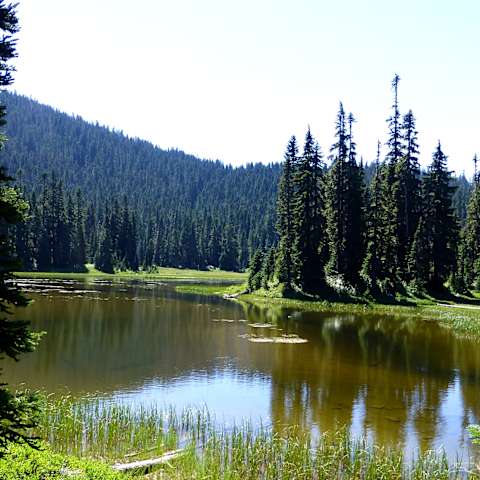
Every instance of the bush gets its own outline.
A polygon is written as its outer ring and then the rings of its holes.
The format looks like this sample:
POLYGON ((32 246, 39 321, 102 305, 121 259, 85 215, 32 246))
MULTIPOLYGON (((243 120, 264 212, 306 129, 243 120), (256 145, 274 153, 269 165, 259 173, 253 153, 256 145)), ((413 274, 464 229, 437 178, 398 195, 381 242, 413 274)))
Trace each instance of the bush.
POLYGON ((108 465, 98 462, 68 457, 52 452, 47 445, 43 444, 39 450, 35 449, 27 445, 20 445, 11 443, 8 447, 4 457, 0 459, 0 479, 5 480, 49 480, 71 478, 77 480, 119 480, 129 478, 124 474, 118 473, 111 469, 108 465))

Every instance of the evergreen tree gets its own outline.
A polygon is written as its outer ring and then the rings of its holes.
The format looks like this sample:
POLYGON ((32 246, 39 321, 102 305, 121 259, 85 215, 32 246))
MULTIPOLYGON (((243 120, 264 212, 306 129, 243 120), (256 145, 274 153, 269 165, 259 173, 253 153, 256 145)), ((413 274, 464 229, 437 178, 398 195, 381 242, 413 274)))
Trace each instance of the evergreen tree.
POLYGON ((113 223, 114 213, 105 212, 104 222, 100 239, 100 244, 98 249, 98 253, 95 259, 95 268, 106 273, 114 273, 113 250, 114 249, 111 232, 113 231, 113 223))
POLYGON ((382 201, 381 197, 382 193, 382 179, 380 167, 380 150, 381 144, 378 142, 375 166, 375 172, 369 187, 368 198, 368 206, 366 218, 367 242, 366 254, 362 264, 361 275, 363 281, 369 294, 377 296, 384 291, 383 281, 385 277, 385 273, 383 269, 382 245, 383 245, 382 235, 383 229, 382 201))
POLYGON ((288 144, 285 154, 282 175, 280 180, 277 204, 277 230, 279 237, 279 249, 277 259, 277 277, 279 282, 284 284, 287 291, 292 289, 293 270, 292 257, 292 253, 294 241, 294 217, 293 219, 294 187, 293 181, 298 157, 298 149, 295 136, 292 136, 288 144))
POLYGON ((261 278, 261 285, 263 289, 268 289, 274 277, 275 270, 276 256, 276 251, 274 247, 269 248, 264 256, 261 272, 260 274, 261 278))
POLYGON ((323 228, 324 228, 322 188, 324 166, 319 148, 308 129, 305 140, 303 154, 298 161, 298 165, 294 173, 293 180, 295 195, 293 206, 294 239, 292 253, 292 258, 295 270, 295 280, 299 288, 305 291, 312 291, 320 289, 324 283, 324 259, 322 250, 323 228))
MULTIPOLYGON (((11 317, 11 308, 27 306, 28 302, 14 282, 13 272, 20 266, 11 252, 12 242, 9 234, 18 223, 24 221, 28 207, 27 203, 9 183, 12 179, 6 174, 4 168, 0 166, 0 324, 0 360, 6 356, 16 360, 22 353, 31 352, 34 348, 39 338, 39 334, 32 333, 28 327, 28 323, 11 317)), ((9 442, 26 441, 33 444, 33 440, 29 437, 28 430, 35 426, 37 410, 37 403, 35 397, 29 394, 15 394, 10 391, 5 384, 0 383, 0 456, 9 442)), ((0 40, 0 87, 11 85, 13 68, 7 61, 16 56, 15 49, 15 41, 12 37, 18 30, 18 22, 15 10, 15 5, 7 4, 0 0, 0 28, 3 34, 0 40)), ((5 106, 0 104, 0 126, 5 124, 5 106)), ((6 138, 2 134, 0 142, 2 148, 6 138)))
POLYGON ((427 289, 430 281, 431 263, 433 243, 432 238, 432 225, 422 215, 419 220, 407 261, 410 281, 410 288, 416 293, 422 293, 427 289))
POLYGON ((219 265, 220 269, 228 271, 236 271, 238 268, 237 260, 238 252, 237 236, 235 234, 231 225, 227 224, 222 236, 221 245, 221 252, 219 260, 219 265))
POLYGON ((80 272, 85 271, 86 253, 85 226, 83 204, 83 197, 80 190, 77 190, 75 197, 75 202, 72 206, 70 219, 72 226, 72 247, 70 263, 73 270, 80 272))
POLYGON ((331 149, 333 163, 327 175, 326 190, 326 205, 325 212, 327 228, 329 257, 326 269, 331 281, 336 288, 354 287, 358 286, 358 275, 364 255, 363 188, 362 172, 356 160, 355 144, 353 140, 352 126, 354 121, 353 115, 349 115, 347 119, 341 103, 336 122, 336 142, 331 149))
POLYGON ((381 198, 382 226, 381 243, 383 277, 381 281, 383 292, 391 295, 400 288, 400 283, 403 255, 400 242, 401 211, 400 207, 401 201, 400 193, 404 190, 400 185, 398 174, 399 164, 404 155, 401 121, 398 98, 398 88, 400 77, 395 74, 392 84, 394 99, 392 107, 392 114, 387 120, 389 128, 389 137, 387 143, 387 153, 385 162, 380 169, 382 178, 381 187, 382 191, 381 198))
POLYGON ((465 288, 459 290, 465 290, 468 288, 480 289, 480 174, 477 169, 478 157, 474 155, 474 168, 473 189, 468 204, 466 222, 462 232, 462 237, 461 246, 458 258, 458 279, 465 288))
POLYGON ((388 163, 394 166, 399 162, 404 155, 401 119, 401 114, 399 108, 398 93, 398 89, 400 78, 398 74, 395 74, 392 83, 392 87, 394 95, 394 99, 392 107, 392 115, 387 119, 389 131, 389 137, 387 143, 387 159, 388 163))
POLYGON ((415 124, 415 118, 411 110, 404 116, 402 128, 403 130, 403 138, 405 142, 405 154, 396 162, 395 181, 393 189, 393 193, 397 207, 398 217, 397 223, 398 241, 398 273, 400 278, 407 279, 406 270, 404 267, 406 258, 409 252, 418 223, 420 215, 420 168, 418 160, 419 149, 415 124))
POLYGON ((264 259, 264 253, 262 249, 257 249, 251 258, 249 265, 249 274, 247 283, 249 292, 253 292, 261 288, 262 282, 261 272, 264 259))
POLYGON ((416 232, 410 255, 409 262, 412 274, 412 283, 423 286, 428 290, 434 292, 442 291, 446 282, 455 269, 456 255, 456 247, 458 240, 458 223, 452 207, 452 199, 455 188, 451 185, 451 173, 447 169, 447 156, 442 152, 440 141, 433 155, 433 160, 424 179, 424 198, 423 213, 416 232))

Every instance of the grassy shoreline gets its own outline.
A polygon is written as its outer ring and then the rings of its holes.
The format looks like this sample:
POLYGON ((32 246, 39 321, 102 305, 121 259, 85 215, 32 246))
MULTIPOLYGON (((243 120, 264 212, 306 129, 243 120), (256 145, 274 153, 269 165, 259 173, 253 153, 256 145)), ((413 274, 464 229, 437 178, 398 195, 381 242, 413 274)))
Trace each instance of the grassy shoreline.
POLYGON ((198 284, 175 287, 179 292, 207 295, 221 296, 239 294, 235 297, 236 301, 247 303, 260 308, 280 308, 310 312, 334 313, 369 314, 387 315, 394 317, 408 317, 426 321, 435 321, 453 330, 456 334, 473 336, 480 339, 480 300, 477 304, 467 303, 455 303, 451 301, 447 302, 433 299, 408 299, 409 303, 406 305, 401 303, 393 304, 388 304, 369 302, 350 302, 295 299, 274 296, 261 290, 257 292, 245 294, 241 292, 245 289, 245 285, 225 286, 218 286, 214 287, 198 284))
MULTIPOLYGON (((118 462, 130 462, 139 458, 153 458, 173 448, 183 448, 182 454, 173 461, 155 468, 158 478, 183 480, 188 478, 241 480, 254 479, 325 479, 335 478, 365 480, 384 479, 421 479, 478 478, 478 469, 471 460, 468 465, 449 461, 441 451, 427 451, 416 454, 413 460, 408 460, 400 448, 389 448, 369 443, 364 439, 351 437, 346 429, 315 435, 297 428, 277 426, 253 428, 247 421, 231 426, 216 422, 206 410, 187 409, 177 413, 172 407, 162 411, 153 406, 137 411, 132 406, 112 404, 100 398, 91 397, 74 401, 69 397, 54 400, 45 396, 46 400, 39 428, 35 432, 45 443, 46 449, 38 452, 24 446, 15 448, 0 460, 0 472, 12 472, 8 480, 56 478, 66 478, 60 473, 66 469, 82 471, 82 476, 74 477, 91 480, 132 478, 114 471, 108 466, 118 462), (52 476, 41 476, 45 472, 52 476)), ((146 471, 135 471, 137 479, 146 471)))
POLYGON ((204 271, 200 270, 159 267, 154 271, 142 272, 144 271, 134 272, 116 272, 113 274, 105 273, 95 269, 93 265, 87 263, 86 268, 86 272, 73 273, 69 272, 15 272, 15 275, 20 278, 41 279, 76 279, 80 280, 93 278, 136 280, 173 280, 186 281, 227 282, 244 282, 247 277, 246 273, 222 271, 223 270, 210 270, 204 271))

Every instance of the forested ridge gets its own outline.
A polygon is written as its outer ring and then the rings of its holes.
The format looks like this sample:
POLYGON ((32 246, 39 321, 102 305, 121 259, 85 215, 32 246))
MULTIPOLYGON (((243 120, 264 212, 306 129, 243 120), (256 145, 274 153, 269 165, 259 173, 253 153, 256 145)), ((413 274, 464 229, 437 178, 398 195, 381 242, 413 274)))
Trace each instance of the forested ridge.
MULTIPOLYGON (((217 267, 228 270, 244 270, 255 251, 268 252, 262 265, 265 280, 271 278, 278 266, 278 252, 284 248, 285 239, 278 222, 282 222, 282 205, 277 209, 278 184, 281 198, 285 172, 280 183, 281 166, 258 164, 235 168, 216 161, 201 160, 178 150, 163 150, 149 143, 63 113, 21 95, 3 92, 1 97, 9 117, 5 131, 8 141, 0 158, 30 204, 29 221, 16 227, 15 246, 26 270, 82 271, 86 262, 94 263, 101 270, 111 272, 115 269, 148 269, 163 266, 198 268, 217 267)), ((323 154, 312 135, 308 133, 303 156, 298 156, 298 145, 289 145, 292 171, 303 162, 304 177, 297 175, 293 189, 304 189, 304 212, 305 228, 296 227, 303 237, 297 236, 295 242, 304 242, 303 250, 305 271, 296 273, 305 277, 301 282, 317 282, 323 273, 341 271, 348 284, 357 284, 356 273, 360 268, 360 257, 352 264, 343 264, 342 255, 331 255, 334 249, 343 248, 366 253, 369 219, 364 215, 373 203, 372 187, 378 183, 379 167, 372 159, 366 163, 357 157, 353 133, 355 119, 344 112, 342 105, 336 124, 337 139, 329 154, 323 154), (357 192, 357 198, 351 198, 351 211, 343 203, 338 205, 337 218, 332 217, 338 197, 340 185, 350 192, 357 192), (347 234, 343 230, 355 219, 356 227, 347 234), (320 262, 324 265, 314 272, 307 266, 320 262), (342 182, 352 180, 357 174, 357 178, 351 186, 342 182), (318 178, 311 183, 307 171, 318 178), (319 223, 313 229, 311 221, 319 223)), ((472 186, 462 174, 459 178, 449 177, 452 194, 450 200, 460 227, 464 224, 472 186)), ((408 121, 413 122, 410 131, 415 131, 413 114, 406 114, 404 119, 398 118, 400 132, 408 121)), ((416 165, 416 183, 425 174, 416 165)), ((404 133, 399 133, 403 149, 407 140, 404 133)), ((301 214, 298 202, 291 206, 301 214)), ((406 252, 401 252, 401 261, 406 262, 406 252)), ((409 243, 414 232, 409 231, 409 243)))
POLYGON ((18 228, 17 249, 26 269, 53 270, 80 270, 85 260, 95 262, 101 269, 150 267, 154 265, 201 268, 212 266, 230 270, 245 269, 251 251, 259 246, 275 243, 275 203, 280 166, 258 164, 235 168, 216 161, 201 160, 178 150, 165 151, 148 143, 62 113, 23 96, 2 92, 2 101, 6 107, 8 120, 5 131, 8 141, 0 159, 25 194, 30 204, 30 222, 18 228))

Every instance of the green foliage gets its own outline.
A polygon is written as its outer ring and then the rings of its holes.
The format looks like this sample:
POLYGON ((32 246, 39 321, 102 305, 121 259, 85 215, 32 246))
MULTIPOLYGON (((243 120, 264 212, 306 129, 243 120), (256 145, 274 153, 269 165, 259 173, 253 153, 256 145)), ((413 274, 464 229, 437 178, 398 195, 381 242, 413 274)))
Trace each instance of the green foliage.
POLYGON ((359 273, 364 255, 364 236, 365 225, 363 216, 364 208, 363 203, 364 199, 362 170, 357 163, 352 130, 354 119, 351 113, 347 119, 342 104, 340 104, 336 125, 336 142, 331 149, 333 163, 327 175, 325 193, 326 203, 325 210, 329 257, 326 268, 329 278, 329 283, 337 289, 359 288, 359 273))
POLYGON ((418 132, 416 131, 415 118, 411 110, 404 116, 402 128, 403 136, 405 144, 405 153, 400 159, 396 165, 395 170, 395 181, 393 189, 393 193, 397 207, 398 217, 398 224, 397 228, 398 238, 398 259, 397 274, 401 280, 409 280, 408 271, 405 267, 406 260, 410 250, 418 224, 422 207, 421 196, 420 169, 418 158, 419 149, 417 141, 418 132))
POLYGON ((382 180, 380 166, 380 142, 378 142, 377 155, 375 166, 375 171, 367 192, 366 225, 366 241, 367 245, 365 257, 363 261, 360 273, 361 278, 365 286, 367 295, 377 296, 385 290, 382 280, 385 278, 384 267, 384 263, 381 250, 383 244, 382 233, 383 228, 382 213, 381 184, 382 180))
POLYGON ((456 262, 456 251, 458 240, 458 223, 452 207, 452 199, 455 188, 451 184, 451 174, 446 167, 447 158, 442 151, 440 141, 433 155, 433 161, 424 180, 423 216, 422 229, 415 234, 420 253, 414 253, 417 265, 422 264, 421 268, 417 266, 417 271, 421 272, 420 280, 426 282, 427 289, 433 291, 443 291, 445 282, 455 270, 456 262))
POLYGON ((280 179, 277 203, 277 224, 276 226, 279 237, 279 244, 276 269, 276 274, 279 282, 285 284, 288 289, 292 289, 292 282, 294 274, 292 253, 295 235, 294 226, 294 218, 293 213, 295 193, 293 181, 296 167, 298 162, 298 149, 295 136, 292 136, 288 144, 283 165, 282 175, 280 179))
POLYGON ((466 221, 465 225, 462 231, 462 235, 457 264, 457 277, 459 284, 456 288, 461 291, 465 291, 470 288, 478 289, 480 285, 480 175, 477 170, 477 156, 474 157, 475 172, 473 189, 468 203, 466 221))
POLYGON ((433 163, 422 177, 418 160, 419 149, 415 118, 411 110, 402 119, 398 98, 399 75, 395 75, 392 84, 394 97, 391 116, 387 119, 389 132, 385 160, 381 162, 379 141, 376 162, 367 168, 357 162, 352 127, 355 120, 352 114, 347 115, 341 103, 336 119, 335 142, 330 151, 332 163, 329 169, 324 167, 319 148, 309 130, 306 137, 303 154, 299 157, 295 137, 291 138, 286 150, 277 203, 277 231, 279 236, 275 282, 264 281, 261 288, 278 291, 277 284, 282 285, 286 295, 322 293, 328 297, 333 289, 337 295, 358 296, 395 299, 397 295, 438 293, 447 286, 465 294, 469 288, 480 288, 480 191, 477 173, 469 208, 464 209, 470 186, 465 178, 454 179, 446 166, 447 159, 439 145, 433 156, 433 163), (458 215, 466 220, 461 243, 458 247, 458 215))
MULTIPOLYGON (((25 220, 28 206, 18 191, 10 186, 11 178, 6 175, 4 167, 0 167, 0 360, 6 356, 16 360, 22 354, 33 350, 39 338, 39 334, 35 334, 29 330, 27 322, 11 318, 12 307, 24 307, 29 303, 14 282, 13 272, 18 268, 19 263, 12 253, 12 242, 10 235, 16 224, 25 220)), ((5 384, 0 383, 0 456, 9 442, 17 442, 24 441, 31 444, 35 443, 29 434, 29 428, 35 425, 37 409, 36 400, 34 396, 26 394, 14 394, 7 389, 5 384)), ((5 63, 15 55, 15 41, 10 36, 18 31, 18 24, 14 5, 0 1, 0 29, 4 32, 0 42, 0 86, 10 85, 12 79, 11 74, 14 68, 5 63)), ((4 124, 5 109, 2 105, 0 109, 0 123, 4 124)), ((0 140, 1 149, 5 139, 3 136, 0 140)))
POLYGON ((480 443, 480 425, 468 425, 467 429, 470 435, 473 444, 479 445, 480 443))
POLYGON ((276 259, 276 249, 273 247, 269 248, 263 258, 262 266, 260 274, 261 278, 261 287, 267 289, 270 285, 274 278, 276 259))
POLYGON ((5 455, 0 461, 0 478, 3 480, 37 480, 74 478, 78 480, 118 480, 128 478, 127 475, 121 474, 113 470, 106 464, 89 460, 82 460, 52 452, 50 448, 46 445, 42 445, 41 449, 32 449, 30 446, 10 444, 5 455))
POLYGON ((261 274, 264 257, 264 252, 262 249, 258 249, 251 258, 249 266, 249 274, 247 283, 248 289, 251 292, 258 290, 262 284, 262 278, 261 274))
POLYGON ((305 138, 303 154, 299 159, 293 175, 294 194, 293 209, 293 223, 294 235, 292 253, 292 261, 295 272, 295 283, 302 290, 307 291, 320 288, 324 282, 324 256, 320 245, 322 240, 324 220, 323 213, 323 202, 322 186, 324 174, 324 165, 320 148, 314 139, 309 128, 305 138))

